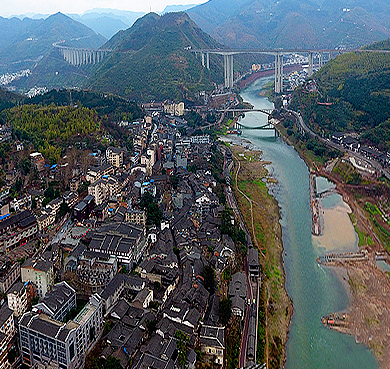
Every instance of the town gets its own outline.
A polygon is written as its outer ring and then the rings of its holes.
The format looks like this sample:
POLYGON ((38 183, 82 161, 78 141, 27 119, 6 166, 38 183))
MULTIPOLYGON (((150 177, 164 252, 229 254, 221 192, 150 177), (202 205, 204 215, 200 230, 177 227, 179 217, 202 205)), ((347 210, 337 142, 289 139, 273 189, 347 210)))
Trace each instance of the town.
MULTIPOLYGON (((222 366, 227 359, 225 327, 230 318, 242 321, 247 314, 248 361, 255 361, 256 315, 246 313, 257 298, 246 295, 251 290, 250 281, 258 282, 260 274, 258 250, 248 247, 246 234, 238 225, 235 215, 225 204, 230 181, 230 172, 223 169, 232 162, 231 152, 207 134, 186 135, 183 129, 184 104, 166 104, 161 111, 153 110, 137 121, 120 121, 115 123, 132 135, 133 151, 110 145, 105 151, 83 149, 83 161, 74 167, 66 157, 51 166, 41 152, 31 151, 29 143, 17 141, 10 146, 11 150, 20 155, 26 169, 9 168, 1 194, 0 246, 1 250, 0 288, 2 295, 0 314, 0 368, 22 365, 43 368, 99 368, 100 363, 114 360, 121 368, 180 367, 194 368, 196 361, 214 366, 222 366), (243 271, 247 251, 250 255, 248 274, 243 271), (17 185, 19 196, 11 196, 17 185)), ((9 141, 11 131, 4 126, 1 133, 3 142, 9 141)))

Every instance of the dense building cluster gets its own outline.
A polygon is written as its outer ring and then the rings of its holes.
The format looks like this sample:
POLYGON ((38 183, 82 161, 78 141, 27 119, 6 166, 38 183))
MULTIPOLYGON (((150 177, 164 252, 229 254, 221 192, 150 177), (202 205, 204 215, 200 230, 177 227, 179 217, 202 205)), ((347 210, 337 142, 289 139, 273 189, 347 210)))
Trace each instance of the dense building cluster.
MULTIPOLYGON (((235 267, 237 248, 231 237, 221 232, 221 216, 225 209, 221 174, 224 161, 224 153, 208 134, 184 136, 177 127, 186 122, 181 118, 156 113, 136 122, 119 125, 129 131, 133 139, 133 151, 109 145, 105 152, 97 151, 90 154, 93 165, 72 169, 74 175, 69 181, 69 190, 61 194, 54 191, 42 193, 31 191, 12 202, 0 221, 0 244, 4 260, 0 272, 1 291, 9 296, 2 309, 2 319, 10 324, 0 355, 6 361, 9 350, 16 350, 24 364, 33 367, 79 368, 83 366, 91 349, 102 360, 115 357, 123 368, 168 368, 183 367, 194 368, 197 356, 195 350, 203 352, 206 362, 223 365, 225 349, 225 328, 219 316, 219 302, 221 294, 217 287, 224 269, 235 267), (21 245, 39 241, 40 248, 32 248, 26 259, 11 260, 9 252, 18 252, 21 245), (13 316, 18 317, 16 325, 13 316)), ((243 318, 246 301, 246 278, 235 274, 229 291, 234 314, 243 318)), ((58 175, 61 168, 47 165, 42 155, 36 152, 29 156, 30 164, 42 178, 58 175)), ((182 105, 166 106, 166 111, 180 116, 182 105)))

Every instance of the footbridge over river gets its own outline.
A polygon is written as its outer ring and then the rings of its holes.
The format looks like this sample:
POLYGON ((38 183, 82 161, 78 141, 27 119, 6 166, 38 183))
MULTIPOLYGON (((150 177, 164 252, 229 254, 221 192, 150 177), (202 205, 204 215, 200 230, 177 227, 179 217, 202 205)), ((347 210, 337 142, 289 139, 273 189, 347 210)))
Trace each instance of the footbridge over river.
POLYGON ((95 49, 81 48, 71 47, 60 45, 61 41, 53 44, 54 47, 57 48, 65 60, 70 64, 74 66, 77 66, 100 63, 106 56, 110 54, 112 50, 108 49, 95 49))
POLYGON ((210 56, 211 54, 223 56, 224 64, 224 86, 229 89, 233 87, 234 83, 233 62, 234 55, 248 54, 273 55, 275 58, 274 66, 275 70, 275 93, 279 93, 282 92, 283 86, 283 55, 299 54, 308 56, 308 75, 311 76, 314 70, 314 61, 316 60, 319 67, 323 66, 325 60, 324 56, 328 56, 326 60, 330 60, 337 55, 348 52, 390 52, 385 50, 361 50, 363 49, 349 50, 321 49, 316 50, 314 49, 310 50, 304 49, 299 50, 297 49, 256 50, 244 49, 230 50, 216 49, 192 49, 191 52, 195 53, 196 56, 200 55, 202 66, 205 68, 210 69, 210 56))

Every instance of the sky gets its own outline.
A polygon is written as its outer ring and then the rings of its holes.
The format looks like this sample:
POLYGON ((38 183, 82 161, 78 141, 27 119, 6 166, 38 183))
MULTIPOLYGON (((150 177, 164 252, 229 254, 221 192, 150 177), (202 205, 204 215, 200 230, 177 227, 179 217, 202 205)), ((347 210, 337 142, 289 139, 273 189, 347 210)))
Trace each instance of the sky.
POLYGON ((4 17, 8 17, 12 15, 28 14, 32 13, 45 14, 53 14, 59 12, 71 14, 81 14, 88 10, 96 8, 107 8, 143 12, 147 12, 151 11, 156 12, 161 12, 168 5, 180 5, 195 4, 205 2, 205 0, 130 0, 46 0, 0 0, 0 16, 4 17))

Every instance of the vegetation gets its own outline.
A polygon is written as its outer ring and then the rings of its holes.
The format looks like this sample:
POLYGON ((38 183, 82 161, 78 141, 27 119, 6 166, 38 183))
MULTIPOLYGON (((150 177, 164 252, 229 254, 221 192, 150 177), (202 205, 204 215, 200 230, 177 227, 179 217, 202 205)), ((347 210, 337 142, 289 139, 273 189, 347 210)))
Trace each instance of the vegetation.
POLYGON ((360 52, 343 54, 332 60, 312 77, 315 78, 318 91, 309 92, 305 86, 298 88, 294 93, 292 104, 293 109, 300 109, 305 121, 310 122, 312 128, 320 134, 327 136, 334 132, 340 131, 356 132, 361 134, 361 142, 374 144, 381 150, 390 150, 390 109, 389 100, 390 92, 388 88, 390 81, 390 55, 383 53, 364 53, 360 52))
POLYGON ((211 265, 205 265, 202 272, 202 276, 204 277, 204 285, 210 294, 214 293, 215 287, 215 272, 211 265))
POLYGON ((180 330, 177 330, 175 334, 177 350, 178 350, 178 359, 180 367, 184 369, 185 368, 186 360, 186 352, 187 344, 189 340, 189 337, 184 333, 180 330))
POLYGON ((226 342, 226 363, 228 369, 235 369, 239 367, 239 355, 240 351, 241 339, 242 332, 239 317, 234 317, 231 325, 228 332, 226 342))
POLYGON ((226 234, 230 236, 235 242, 239 242, 243 244, 245 244, 246 238, 245 232, 238 226, 232 222, 234 222, 233 210, 230 208, 225 207, 224 211, 222 212, 221 221, 221 230, 222 234, 226 234))
POLYGON ((162 100, 167 99, 195 101, 200 91, 213 89, 212 80, 221 80, 221 66, 217 58, 211 60, 212 65, 211 70, 202 67, 200 62, 188 48, 214 48, 219 46, 211 37, 206 34, 184 13, 169 13, 160 17, 154 13, 149 13, 139 20, 130 28, 114 36, 104 47, 113 49, 111 55, 100 64, 96 71, 87 82, 92 88, 111 92, 132 99, 140 99, 144 101, 153 99, 162 100))
POLYGON ((31 141, 36 149, 40 151, 45 158, 49 159, 52 164, 57 163, 61 156, 61 145, 65 145, 71 137, 80 134, 86 135, 97 131, 100 127, 100 122, 95 112, 87 108, 79 107, 58 107, 53 104, 46 107, 42 107, 35 105, 26 105, 15 107, 5 112, 4 120, 11 124, 15 135, 18 139, 31 141))
POLYGON ((146 220, 147 225, 153 225, 160 226, 162 219, 162 213, 160 209, 153 196, 148 192, 146 192, 142 197, 139 205, 142 209, 146 209, 147 217, 147 222, 146 220))
POLYGON ((232 313, 232 301, 228 298, 222 298, 219 302, 219 311, 220 323, 225 326, 228 323, 232 313))
POLYGON ((104 93, 99 93, 90 91, 78 90, 63 89, 59 90, 53 90, 43 95, 39 95, 29 100, 31 104, 47 106, 54 104, 57 106, 72 106, 76 105, 82 107, 92 109, 96 112, 98 116, 102 118, 106 116, 115 121, 121 121, 119 120, 130 121, 142 117, 143 113, 142 109, 135 103, 117 96, 104 93))

